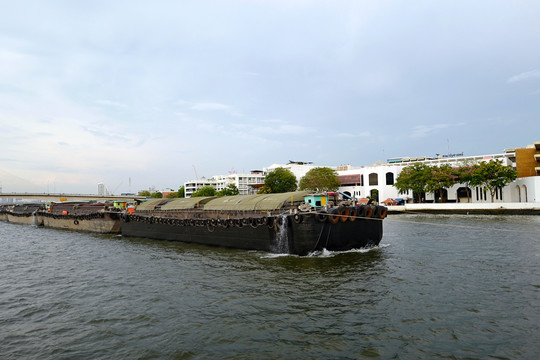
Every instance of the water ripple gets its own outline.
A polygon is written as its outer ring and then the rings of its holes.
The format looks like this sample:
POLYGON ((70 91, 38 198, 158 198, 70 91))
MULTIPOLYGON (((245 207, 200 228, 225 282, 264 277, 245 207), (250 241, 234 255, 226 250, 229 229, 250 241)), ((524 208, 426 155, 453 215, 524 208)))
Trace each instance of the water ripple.
POLYGON ((282 256, 193 245, 78 233, 0 223, 0 327, 0 353, 4 359, 99 359, 122 358, 151 359, 250 359, 254 358, 277 359, 323 358, 350 359, 406 359, 419 358, 442 359, 535 359, 540 350, 539 273, 538 239, 528 233, 540 225, 538 217, 511 217, 405 215, 392 216, 385 221, 385 235, 380 247, 344 252, 321 252, 308 257, 282 256), (511 232, 518 222, 522 232, 511 232))

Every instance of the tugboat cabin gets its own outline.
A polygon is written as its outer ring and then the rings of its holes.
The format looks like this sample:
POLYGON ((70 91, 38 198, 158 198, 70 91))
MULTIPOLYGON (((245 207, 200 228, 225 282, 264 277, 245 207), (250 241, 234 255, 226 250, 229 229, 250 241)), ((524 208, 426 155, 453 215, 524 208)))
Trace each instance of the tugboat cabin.
POLYGON ((310 205, 310 206, 314 208, 323 207, 327 205, 328 203, 328 195, 326 194, 308 194, 310 195, 306 195, 304 199, 305 203, 310 205))

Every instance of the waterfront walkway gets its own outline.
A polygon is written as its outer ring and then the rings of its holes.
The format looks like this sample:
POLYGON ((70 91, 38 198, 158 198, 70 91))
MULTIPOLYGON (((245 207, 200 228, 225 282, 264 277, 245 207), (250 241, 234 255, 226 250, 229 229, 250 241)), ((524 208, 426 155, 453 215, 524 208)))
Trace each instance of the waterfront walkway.
POLYGON ((388 206, 388 212, 391 214, 396 214, 408 212, 431 213, 448 213, 471 214, 540 214, 540 203, 505 203, 500 202, 496 203, 418 203, 392 206, 388 206))

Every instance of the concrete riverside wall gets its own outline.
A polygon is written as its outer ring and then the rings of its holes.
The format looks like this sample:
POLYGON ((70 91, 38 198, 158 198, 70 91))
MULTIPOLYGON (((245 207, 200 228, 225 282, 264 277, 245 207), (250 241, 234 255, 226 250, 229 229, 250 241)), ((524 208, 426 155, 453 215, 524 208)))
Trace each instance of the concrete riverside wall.
POLYGON ((416 212, 435 213, 435 212, 475 214, 540 214, 540 203, 523 203, 511 202, 503 203, 499 202, 497 203, 420 203, 408 204, 397 206, 388 206, 389 213, 416 212))

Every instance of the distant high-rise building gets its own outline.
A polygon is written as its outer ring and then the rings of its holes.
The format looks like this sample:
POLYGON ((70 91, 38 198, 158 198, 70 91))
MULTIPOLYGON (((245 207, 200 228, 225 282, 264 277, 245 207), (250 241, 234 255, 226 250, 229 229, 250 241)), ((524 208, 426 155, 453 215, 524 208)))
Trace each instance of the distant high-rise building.
POLYGON ((101 196, 105 196, 106 194, 106 188, 104 183, 98 183, 98 195, 101 196))

